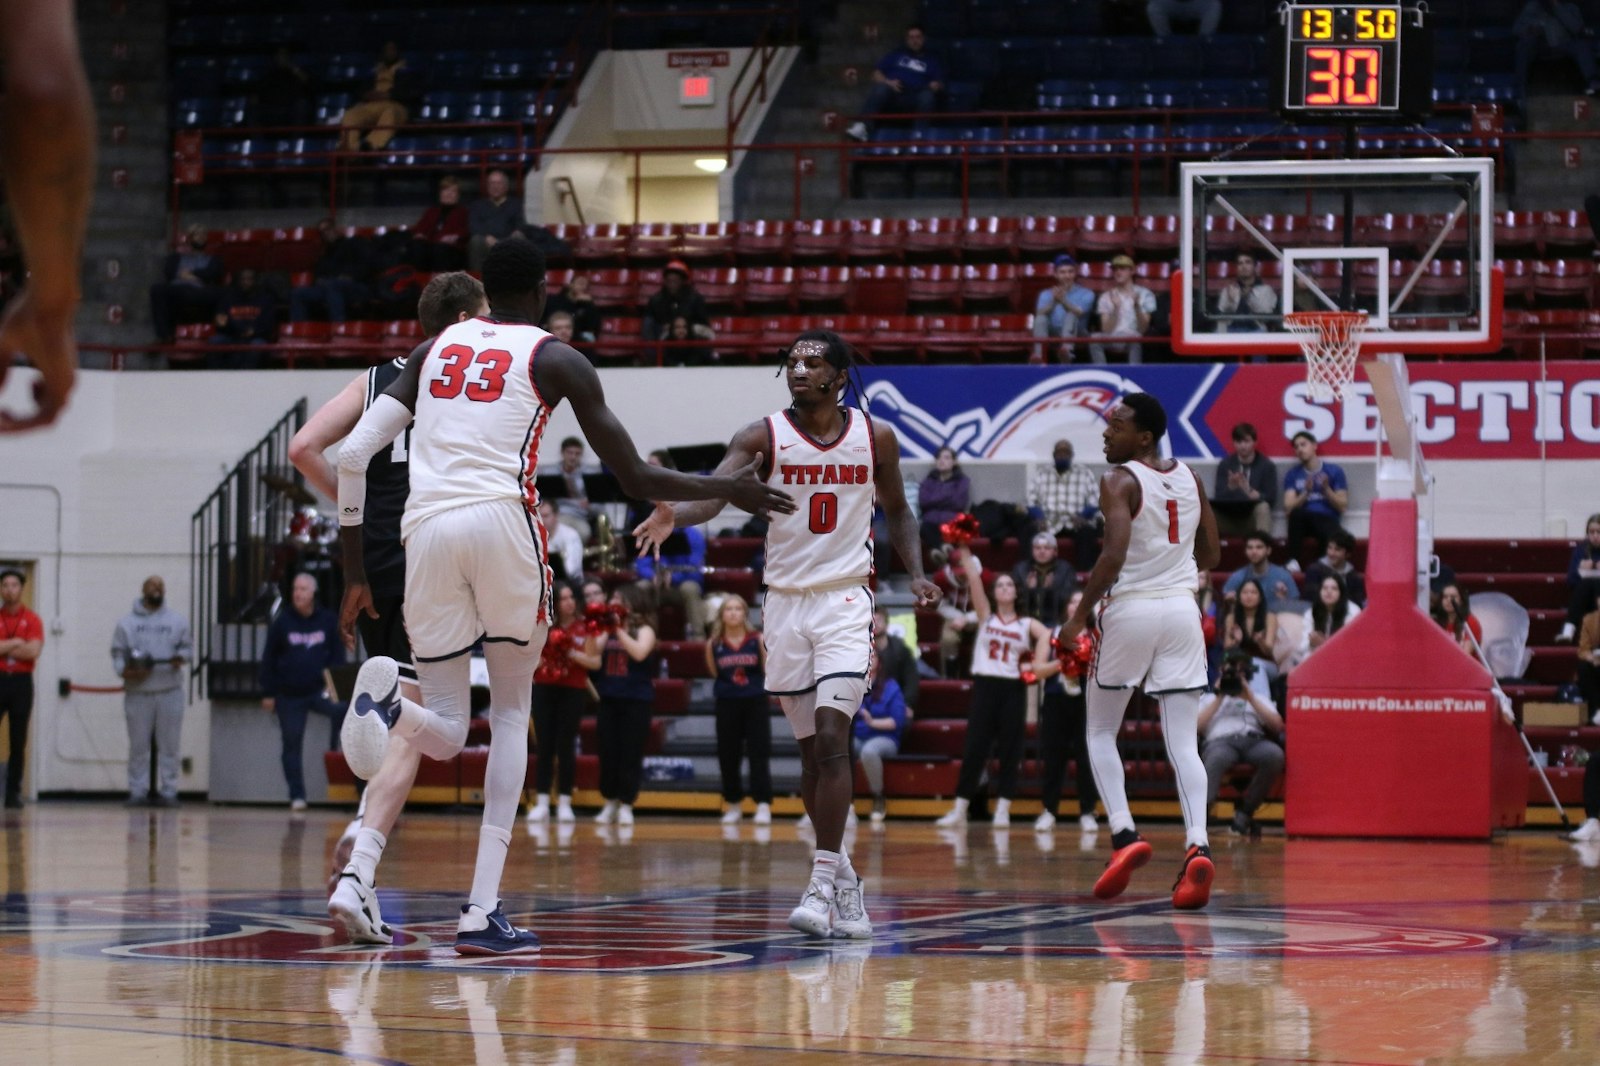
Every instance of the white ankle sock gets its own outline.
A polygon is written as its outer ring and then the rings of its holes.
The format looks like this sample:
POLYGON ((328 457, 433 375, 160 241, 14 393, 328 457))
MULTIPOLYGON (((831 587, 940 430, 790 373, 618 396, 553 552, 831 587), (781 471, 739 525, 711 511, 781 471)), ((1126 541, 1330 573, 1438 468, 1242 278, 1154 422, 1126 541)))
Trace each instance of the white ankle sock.
POLYGON ((386 837, 374 829, 363 826, 358 832, 352 849, 350 862, 365 885, 372 886, 375 882, 375 871, 386 844, 386 837))
POLYGON ((842 858, 839 853, 819 849, 815 854, 812 876, 813 879, 831 888, 836 882, 842 858))
POLYGON ((845 849, 841 846, 838 862, 835 873, 835 885, 851 886, 859 883, 860 879, 845 849))

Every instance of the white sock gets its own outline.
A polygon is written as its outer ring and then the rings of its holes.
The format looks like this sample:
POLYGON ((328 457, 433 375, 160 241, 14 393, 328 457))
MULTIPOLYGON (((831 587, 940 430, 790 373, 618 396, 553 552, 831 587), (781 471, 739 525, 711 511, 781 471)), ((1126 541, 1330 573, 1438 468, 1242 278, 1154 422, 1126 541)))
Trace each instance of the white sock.
POLYGON ((1207 774, 1198 749, 1198 721, 1200 701, 1198 692, 1176 692, 1159 697, 1163 735, 1169 760, 1175 775, 1180 803, 1187 830, 1187 846, 1208 846, 1206 823, 1207 774))
POLYGON ((472 886, 468 902, 482 909, 486 913, 491 912, 499 905, 499 889, 511 837, 510 832, 497 826, 483 825, 480 829, 480 838, 472 886))
POLYGON ((830 888, 834 886, 837 879, 838 869, 841 863, 841 856, 837 853, 820 849, 815 853, 812 878, 830 888))
POLYGON ((859 884, 860 879, 852 863, 842 844, 838 856, 838 861, 835 872, 835 885, 851 886, 859 884))
MULTIPOLYGON (((1113 833, 1134 829, 1134 822, 1127 802, 1123 763, 1116 742, 1128 703, 1133 693, 1131 689, 1104 689, 1091 680, 1087 685, 1087 743, 1092 772, 1113 833)), ((1202 770, 1202 803, 1204 790, 1204 775, 1202 770)))
POLYGON ((350 862, 355 866, 357 874, 365 885, 372 886, 375 882, 375 871, 386 845, 386 836, 374 829, 363 827, 357 834, 352 850, 350 862))
POLYGON ((548 810, 549 806, 549 797, 544 794, 539 794, 535 801, 535 809, 539 809, 548 810))

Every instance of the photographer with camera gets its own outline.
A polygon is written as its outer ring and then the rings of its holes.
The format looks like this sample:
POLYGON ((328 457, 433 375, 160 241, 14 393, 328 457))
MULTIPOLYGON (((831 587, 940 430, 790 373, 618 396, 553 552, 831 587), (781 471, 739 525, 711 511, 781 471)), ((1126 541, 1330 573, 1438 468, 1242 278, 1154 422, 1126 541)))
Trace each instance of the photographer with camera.
POLYGON ((1250 784, 1236 804, 1231 826, 1233 833, 1252 836, 1259 831, 1252 816, 1283 774, 1285 755, 1281 742, 1284 723, 1254 659, 1248 653, 1230 652, 1223 664, 1216 691, 1202 704, 1197 723, 1203 737, 1202 757, 1208 779, 1207 810, 1214 806, 1223 780, 1234 765, 1244 762, 1255 769, 1250 784))
POLYGON ((193 656, 188 620, 164 605, 164 580, 152 575, 143 583, 141 597, 115 627, 112 649, 113 666, 124 682, 124 706, 129 738, 128 781, 128 805, 143 805, 150 797, 151 748, 153 742, 157 755, 156 805, 169 807, 178 805, 181 727, 186 702, 182 666, 193 656))

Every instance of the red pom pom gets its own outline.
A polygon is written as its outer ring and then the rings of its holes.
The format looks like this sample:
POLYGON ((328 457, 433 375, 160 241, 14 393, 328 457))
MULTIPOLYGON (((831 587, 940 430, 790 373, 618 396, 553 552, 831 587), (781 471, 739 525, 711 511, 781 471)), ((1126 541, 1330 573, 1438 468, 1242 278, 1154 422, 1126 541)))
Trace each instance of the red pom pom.
POLYGON ((953 545, 966 545, 979 535, 980 529, 979 523, 975 516, 969 513, 962 513, 940 526, 942 538, 945 543, 953 545))

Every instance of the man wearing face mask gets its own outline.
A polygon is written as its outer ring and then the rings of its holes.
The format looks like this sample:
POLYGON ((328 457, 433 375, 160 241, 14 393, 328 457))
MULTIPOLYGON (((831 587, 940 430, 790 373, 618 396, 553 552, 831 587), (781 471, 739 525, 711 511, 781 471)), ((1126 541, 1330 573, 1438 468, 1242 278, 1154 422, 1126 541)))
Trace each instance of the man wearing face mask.
POLYGON ((180 614, 164 606, 164 580, 154 575, 144 581, 141 597, 115 627, 112 650, 113 666, 124 681, 124 705, 129 737, 128 805, 143 805, 150 797, 150 755, 153 741, 157 755, 156 805, 169 807, 178 805, 181 727, 185 704, 183 664, 193 658, 189 622, 180 614))
POLYGON ((1087 468, 1074 464, 1074 449, 1070 440, 1057 440, 1053 448, 1053 464, 1034 469, 1029 483, 1027 501, 1028 510, 1041 532, 1071 536, 1074 543, 1075 566, 1080 570, 1091 569, 1098 555, 1098 539, 1101 517, 1098 504, 1099 490, 1096 478, 1087 468))

